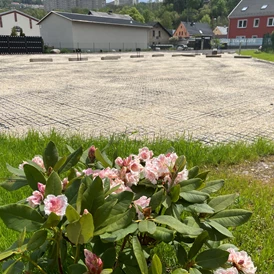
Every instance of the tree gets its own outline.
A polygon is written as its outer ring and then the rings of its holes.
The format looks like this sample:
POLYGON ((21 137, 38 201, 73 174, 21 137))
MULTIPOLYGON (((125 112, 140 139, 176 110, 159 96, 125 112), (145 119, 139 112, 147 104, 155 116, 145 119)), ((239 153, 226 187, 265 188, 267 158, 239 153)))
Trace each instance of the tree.
POLYGON ((205 15, 204 15, 200 21, 200 22, 205 23, 209 23, 207 24, 211 25, 211 19, 209 15, 207 14, 205 15))
POLYGON ((154 16, 153 12, 147 9, 146 9, 143 14, 143 16, 145 20, 146 24, 148 22, 150 22, 154 21, 154 16))
POLYGON ((165 11, 162 16, 160 22, 164 27, 168 29, 172 29, 172 16, 170 12, 166 11, 165 11))
POLYGON ((20 27, 20 32, 19 36, 22 36, 20 37, 25 36, 25 33, 23 33, 23 29, 21 28, 20 27))
POLYGON ((136 8, 137 7, 130 7, 126 6, 118 13, 123 14, 127 14, 129 15, 135 20, 142 23, 145 23, 145 19, 144 18, 136 8))
POLYGON ((214 18, 217 18, 219 16, 226 16, 227 14, 227 10, 226 1, 224 0, 212 0, 210 1, 211 13, 214 18))
POLYGON ((18 36, 17 31, 15 25, 11 30, 11 35, 9 36, 18 36))

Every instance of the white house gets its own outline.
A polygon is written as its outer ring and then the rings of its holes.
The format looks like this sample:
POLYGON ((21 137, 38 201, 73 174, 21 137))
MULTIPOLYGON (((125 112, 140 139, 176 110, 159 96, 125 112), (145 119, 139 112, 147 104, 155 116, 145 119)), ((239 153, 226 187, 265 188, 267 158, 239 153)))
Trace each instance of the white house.
POLYGON ((88 15, 80 14, 52 11, 39 21, 39 23, 41 34, 45 44, 58 48, 63 48, 74 49, 79 48, 83 50, 97 51, 126 50, 139 48, 144 49, 148 47, 148 32, 151 27, 142 23, 135 21, 128 15, 113 14, 112 12, 98 12, 90 11, 88 15))
POLYGON ((37 24, 39 20, 18 10, 12 10, 0 13, 0 35, 10 35, 13 27, 15 26, 19 33, 21 28, 23 32, 26 36, 40 36, 40 29, 38 25, 37 24))

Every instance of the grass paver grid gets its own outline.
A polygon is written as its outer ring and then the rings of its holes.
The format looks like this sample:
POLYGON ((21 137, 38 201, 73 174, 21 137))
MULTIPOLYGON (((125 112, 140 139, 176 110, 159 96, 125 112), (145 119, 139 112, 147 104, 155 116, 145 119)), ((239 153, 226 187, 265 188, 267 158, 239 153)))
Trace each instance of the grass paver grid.
POLYGON ((163 135, 169 137, 185 134, 205 142, 222 142, 242 140, 251 141, 260 136, 274 140, 274 129, 273 125, 274 117, 274 66, 251 59, 234 59, 234 54, 223 54, 221 58, 207 58, 203 55, 199 55, 194 58, 172 58, 172 53, 167 52, 163 58, 152 58, 152 53, 145 53, 142 59, 131 59, 129 54, 121 54, 121 58, 116 61, 100 61, 100 55, 88 55, 89 61, 85 62, 68 62, 68 58, 75 55, 53 55, 53 63, 30 63, 28 59, 39 56, 20 55, 0 56, 0 132, 26 133, 31 128, 45 133, 54 128, 67 133, 80 133, 97 135, 115 133, 133 132, 136 137, 163 135))

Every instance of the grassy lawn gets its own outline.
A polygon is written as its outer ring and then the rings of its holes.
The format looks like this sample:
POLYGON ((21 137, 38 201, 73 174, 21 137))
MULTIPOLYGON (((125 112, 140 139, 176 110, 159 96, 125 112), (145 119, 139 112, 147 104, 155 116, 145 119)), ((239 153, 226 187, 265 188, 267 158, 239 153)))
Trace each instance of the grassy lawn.
POLYGON ((274 52, 270 53, 263 52, 259 52, 255 50, 242 50, 241 53, 241 55, 249 55, 255 58, 256 58, 260 59, 274 62, 274 52))
MULTIPOLYGON (((267 183, 257 178, 255 179, 251 176, 245 176, 241 173, 237 173, 246 162, 256 163, 261 157, 274 154, 274 143, 266 140, 260 139, 251 144, 241 143, 224 144, 209 146, 196 141, 186 140, 182 137, 172 140, 163 139, 147 140, 137 140, 121 135, 114 138, 113 144, 107 152, 110 157, 114 151, 115 146, 118 151, 118 155, 122 157, 129 155, 131 153, 137 153, 139 148, 143 146, 147 146, 154 151, 155 155, 166 152, 172 146, 178 155, 185 155, 188 162, 188 168, 197 165, 203 170, 211 170, 210 179, 225 178, 226 184, 222 190, 222 194, 234 193, 236 192, 240 195, 235 203, 235 207, 248 209, 253 211, 253 215, 250 221, 242 226, 233 231, 234 238, 230 241, 243 250, 246 250, 251 256, 258 269, 258 274, 270 274, 274 273, 274 248, 273 243, 274 228, 273 224, 274 212, 274 180, 267 183)), ((31 132, 23 138, 0 134, 0 181, 2 181, 10 175, 6 168, 6 163, 16 167, 24 160, 31 159, 33 156, 41 154, 46 145, 50 140, 54 141, 58 148, 60 155, 68 154, 67 144, 75 148, 81 145, 86 149, 93 144, 97 147, 102 148, 110 141, 106 138, 84 138, 80 136, 63 136, 53 132, 49 135, 40 135, 35 132, 31 132)), ((0 187, 0 205, 11 203, 25 198, 31 194, 31 190, 27 188, 23 188, 14 192, 8 192, 0 187)), ((16 239, 17 233, 7 229, 0 220, 0 252, 9 247, 16 239)), ((168 250, 168 246, 162 246, 159 251, 159 257, 168 264, 173 264, 172 252, 168 250)))

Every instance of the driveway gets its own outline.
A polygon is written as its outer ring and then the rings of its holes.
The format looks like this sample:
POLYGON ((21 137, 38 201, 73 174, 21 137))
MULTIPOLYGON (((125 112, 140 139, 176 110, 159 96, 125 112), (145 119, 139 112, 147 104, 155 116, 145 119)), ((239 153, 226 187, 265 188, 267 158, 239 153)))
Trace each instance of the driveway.
POLYGON ((172 137, 183 135, 209 143, 223 142, 241 140, 251 141, 258 137, 274 138, 274 65, 252 59, 235 59, 233 54, 224 53, 221 58, 206 58, 203 54, 192 57, 172 56, 173 52, 165 52, 163 57, 151 57, 155 52, 144 52, 144 58, 129 58, 132 53, 94 54, 87 54, 88 61, 69 62, 68 58, 75 55, 20 55, 0 56, 0 132, 25 134, 29 129, 46 132, 54 128, 66 134, 80 133, 87 135, 108 135, 112 133, 128 133, 137 138, 159 136, 172 137), (35 63, 29 62, 29 58, 49 58, 53 58, 53 62, 35 63), (100 56, 121 55, 120 60, 102 61, 100 56))

